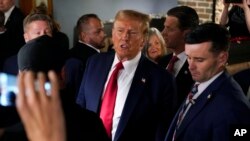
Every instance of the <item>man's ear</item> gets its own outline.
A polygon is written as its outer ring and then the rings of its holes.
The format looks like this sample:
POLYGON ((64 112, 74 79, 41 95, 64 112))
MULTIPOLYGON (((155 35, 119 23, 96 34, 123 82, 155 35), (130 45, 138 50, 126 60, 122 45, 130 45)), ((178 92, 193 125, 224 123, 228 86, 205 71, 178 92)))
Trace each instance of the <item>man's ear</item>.
POLYGON ((221 66, 225 66, 228 60, 229 53, 226 51, 224 51, 220 53, 218 57, 218 61, 221 66))
POLYGON ((140 49, 143 49, 145 47, 146 39, 147 38, 142 38, 140 42, 140 49))
POLYGON ((189 29, 187 29, 183 31, 183 37, 185 38, 188 33, 192 31, 189 29))
POLYGON ((27 33, 24 33, 23 35, 26 43, 30 40, 29 39, 27 33))
POLYGON ((87 37, 86 33, 81 31, 79 35, 79 39, 82 41, 86 41, 86 37, 87 37))

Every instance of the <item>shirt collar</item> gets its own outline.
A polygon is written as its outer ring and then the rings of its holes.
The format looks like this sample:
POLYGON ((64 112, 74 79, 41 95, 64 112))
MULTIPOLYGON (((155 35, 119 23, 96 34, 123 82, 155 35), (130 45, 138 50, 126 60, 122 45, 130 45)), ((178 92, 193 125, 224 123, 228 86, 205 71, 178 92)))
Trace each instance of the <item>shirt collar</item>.
MULTIPOLYGON (((187 56, 184 51, 183 52, 178 54, 177 56, 178 58, 181 62, 185 62, 187 58, 187 56)), ((172 54, 175 55, 177 54, 172 54)))
MULTIPOLYGON (((122 62, 124 67, 124 69, 127 73, 131 72, 136 69, 138 64, 141 57, 141 52, 139 52, 134 58, 126 61, 122 62)), ((117 54, 116 53, 112 66, 112 70, 119 61, 118 56, 117 58, 117 54)))
MULTIPOLYGON (((194 96, 194 98, 199 96, 213 81, 221 75, 224 71, 222 71, 218 73, 210 79, 206 81, 199 84, 198 91, 197 95, 194 96)), ((196 82, 195 84, 199 83, 200 82, 196 82)))
POLYGON ((14 4, 8 11, 4 13, 5 16, 5 20, 4 24, 6 24, 8 19, 9 19, 10 16, 12 12, 15 7, 14 4))
POLYGON ((99 53, 100 53, 100 50, 91 45, 84 42, 80 40, 79 41, 79 42, 84 44, 95 50, 99 53))

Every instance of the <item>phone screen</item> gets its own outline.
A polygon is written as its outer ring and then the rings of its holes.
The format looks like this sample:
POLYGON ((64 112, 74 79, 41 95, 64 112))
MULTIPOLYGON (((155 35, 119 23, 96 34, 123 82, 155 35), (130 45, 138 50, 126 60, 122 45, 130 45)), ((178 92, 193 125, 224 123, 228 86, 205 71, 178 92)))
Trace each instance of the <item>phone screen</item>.
POLYGON ((0 73, 0 105, 3 106, 10 106, 15 105, 15 99, 17 92, 18 94, 17 85, 17 80, 15 75, 12 75, 4 73, 0 73))
MULTIPOLYGON (((3 106, 15 106, 15 101, 17 93, 18 94, 17 77, 14 75, 9 74, 0 72, 0 105, 3 106)), ((50 93, 50 89, 51 87, 49 82, 46 82, 44 87, 48 94, 50 93)))

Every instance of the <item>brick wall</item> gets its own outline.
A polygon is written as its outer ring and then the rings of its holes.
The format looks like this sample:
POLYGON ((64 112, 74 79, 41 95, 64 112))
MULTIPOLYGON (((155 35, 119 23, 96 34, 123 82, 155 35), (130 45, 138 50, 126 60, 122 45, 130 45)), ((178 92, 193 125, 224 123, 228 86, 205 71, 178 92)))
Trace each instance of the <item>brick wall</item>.
MULTIPOLYGON (((178 5, 182 5, 189 6, 195 9, 197 12, 200 18, 200 22, 202 23, 205 22, 212 21, 213 5, 213 0, 178 0, 178 5)), ((219 21, 221 11, 222 7, 221 0, 216 0, 215 22, 218 23, 219 21)))

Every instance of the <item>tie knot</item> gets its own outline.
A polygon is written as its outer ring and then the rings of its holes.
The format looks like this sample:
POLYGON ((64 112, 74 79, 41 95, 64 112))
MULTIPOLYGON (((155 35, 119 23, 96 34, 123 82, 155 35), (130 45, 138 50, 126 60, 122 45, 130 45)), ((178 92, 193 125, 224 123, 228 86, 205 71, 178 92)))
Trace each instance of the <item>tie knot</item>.
POLYGON ((189 101, 192 100, 194 95, 198 92, 198 88, 199 84, 195 84, 192 88, 191 91, 188 96, 189 101))
POLYGON ((116 64, 116 68, 114 69, 119 70, 123 68, 123 65, 121 61, 120 62, 116 64))
POLYGON ((172 63, 173 62, 176 62, 179 58, 175 55, 171 58, 172 63))
POLYGON ((198 92, 198 88, 199 84, 196 84, 192 87, 191 92, 193 94, 194 94, 198 92))
POLYGON ((174 66, 175 62, 179 59, 176 55, 173 55, 167 67, 167 69, 170 73, 174 73, 174 66))

